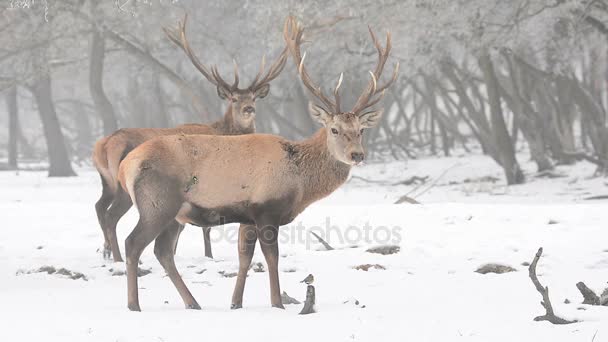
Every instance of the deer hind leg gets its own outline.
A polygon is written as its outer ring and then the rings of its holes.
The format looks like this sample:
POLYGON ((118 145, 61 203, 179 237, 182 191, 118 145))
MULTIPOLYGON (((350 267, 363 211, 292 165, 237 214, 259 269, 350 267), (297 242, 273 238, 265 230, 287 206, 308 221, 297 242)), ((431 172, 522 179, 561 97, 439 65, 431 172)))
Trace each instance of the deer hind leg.
POLYGON ((179 243, 179 238, 181 235, 181 234, 185 228, 185 226, 184 224, 180 224, 178 228, 177 236, 176 236, 173 248, 174 254, 175 255, 177 251, 178 241, 179 243))
POLYGON ((278 308, 284 308, 281 300, 279 279, 278 272, 278 261, 279 257, 278 244, 278 229, 279 225, 270 221, 265 220, 256 222, 257 224, 257 235, 260 242, 261 249, 267 262, 270 284, 271 306, 278 308))
POLYGON ((112 202, 114 198, 114 194, 106 181, 103 176, 100 175, 102 186, 102 192, 101 196, 95 205, 95 208, 99 224, 103 233, 104 237, 104 244, 103 255, 104 259, 109 259, 111 255, 111 251, 110 247, 111 243, 107 233, 106 228, 105 221, 106 213, 112 202))
POLYGON ((128 194, 119 186, 111 206, 106 213, 105 224, 105 231, 110 244, 110 248, 115 262, 122 262, 123 260, 121 255, 116 232, 118 222, 127 212, 132 206, 132 201, 128 194))
POLYGON ((194 298, 184 282, 177 269, 175 264, 174 257, 175 243, 180 230, 180 224, 176 221, 172 221, 167 227, 156 239, 155 243, 154 252, 156 257, 173 283, 182 298, 187 309, 194 309, 201 310, 200 306, 194 298))
POLYGON ((231 309, 238 309, 242 307, 243 294, 247 275, 254 253, 257 236, 256 226, 241 224, 239 230, 238 242, 239 264, 239 269, 237 279, 232 298, 231 309))
POLYGON ((212 259, 213 259, 212 249, 211 246, 210 235, 211 227, 202 227, 203 234, 204 238, 205 256, 206 257, 212 259))
MULTIPOLYGON (((135 198, 140 216, 139 222, 127 238, 125 242, 125 250, 128 285, 128 308, 133 311, 140 311, 138 295, 138 285, 137 272, 139 259, 144 249, 154 240, 165 231, 176 227, 175 219, 181 205, 181 196, 177 183, 155 173, 141 174, 135 185, 135 198)), ((173 252, 174 241, 170 241, 169 251, 173 252)), ((161 239, 161 246, 163 239, 170 239, 166 237, 161 239)))

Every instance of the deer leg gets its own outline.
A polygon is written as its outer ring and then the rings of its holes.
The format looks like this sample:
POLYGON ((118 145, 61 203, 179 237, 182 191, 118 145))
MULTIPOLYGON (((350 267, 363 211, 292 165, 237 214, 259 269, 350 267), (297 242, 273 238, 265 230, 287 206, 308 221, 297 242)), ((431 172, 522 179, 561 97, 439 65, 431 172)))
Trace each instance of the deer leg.
POLYGON ((284 308, 281 298, 278 271, 278 260, 279 256, 278 247, 278 225, 273 223, 269 224, 268 222, 257 222, 257 233, 261 248, 267 263, 270 284, 271 306, 279 308, 284 308))
POLYGON ((174 259, 174 254, 177 238, 179 234, 181 225, 177 221, 173 221, 169 225, 156 239, 154 250, 154 254, 160 263, 178 291, 184 302, 186 309, 195 309, 200 310, 201 308, 190 292, 177 270, 174 259))
POLYGON ((101 196, 95 205, 95 208, 99 224, 103 233, 104 237, 104 246, 103 255, 104 259, 109 259, 111 255, 110 240, 106 231, 105 219, 106 213, 112 202, 114 197, 114 195, 104 178, 100 175, 102 186, 102 192, 101 196))
POLYGON ((115 195, 111 206, 106 213, 105 222, 105 230, 110 243, 112 254, 115 262, 122 262, 123 260, 121 256, 119 245, 117 239, 116 229, 118 222, 132 206, 132 202, 130 197, 123 189, 119 187, 115 195))
POLYGON ((239 230, 238 242, 239 264, 239 269, 237 279, 232 298, 231 309, 235 309, 242 308, 242 302, 244 289, 247 275, 254 253, 256 240, 257 240, 257 233, 255 225, 249 225, 241 224, 239 230))
POLYGON ((162 229, 169 225, 168 223, 161 225, 149 223, 145 220, 141 218, 135 228, 127 238, 125 242, 126 263, 128 286, 128 308, 132 311, 141 311, 138 296, 138 265, 141 254, 146 247, 161 233, 162 229))
POLYGON ((178 228, 177 236, 175 238, 173 249, 174 256, 176 254, 179 238, 185 227, 185 225, 180 224, 178 228))
POLYGON ((213 259, 212 251, 211 246, 210 235, 211 227, 202 227, 204 238, 205 253, 205 257, 212 259, 213 259))

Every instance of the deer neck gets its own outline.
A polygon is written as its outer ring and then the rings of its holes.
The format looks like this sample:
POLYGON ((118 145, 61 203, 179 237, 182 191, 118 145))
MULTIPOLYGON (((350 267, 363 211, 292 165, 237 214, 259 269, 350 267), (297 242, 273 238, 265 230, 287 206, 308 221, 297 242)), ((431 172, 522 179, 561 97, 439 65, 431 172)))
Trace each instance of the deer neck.
POLYGON ((233 135, 248 134, 255 133, 255 124, 253 120, 251 126, 244 128, 236 126, 233 113, 233 105, 229 104, 222 118, 213 124, 212 123, 212 127, 219 131, 223 135, 233 135))
POLYGON ((326 128, 321 128, 311 137, 294 145, 298 155, 294 162, 302 166, 298 167, 303 182, 305 183, 303 200, 307 205, 332 193, 347 180, 351 167, 352 166, 339 161, 330 154, 327 144, 327 132, 326 128))

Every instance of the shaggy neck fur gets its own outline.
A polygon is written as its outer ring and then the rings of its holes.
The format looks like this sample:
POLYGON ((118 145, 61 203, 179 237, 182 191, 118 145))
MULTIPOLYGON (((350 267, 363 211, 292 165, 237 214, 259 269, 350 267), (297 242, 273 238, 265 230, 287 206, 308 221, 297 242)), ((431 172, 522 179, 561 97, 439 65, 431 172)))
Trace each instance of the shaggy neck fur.
POLYGON ((311 137, 303 141, 294 144, 295 153, 293 162, 297 165, 303 165, 300 169, 300 176, 305 181, 303 201, 306 205, 322 198, 330 194, 346 181, 350 172, 351 166, 338 160, 330 154, 327 145, 327 132, 326 128, 321 128, 311 137))
POLYGON ((210 126, 218 131, 223 135, 235 135, 248 134, 255 133, 255 129, 254 120, 251 121, 251 126, 244 128, 237 127, 235 124, 232 108, 234 107, 232 105, 228 105, 228 107, 222 118, 210 126))

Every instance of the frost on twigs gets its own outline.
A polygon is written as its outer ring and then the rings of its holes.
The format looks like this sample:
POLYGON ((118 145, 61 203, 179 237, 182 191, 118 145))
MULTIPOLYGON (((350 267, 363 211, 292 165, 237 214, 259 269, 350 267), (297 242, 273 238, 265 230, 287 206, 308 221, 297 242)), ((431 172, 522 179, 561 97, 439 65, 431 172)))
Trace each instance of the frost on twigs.
POLYGON ((494 273, 499 274, 507 273, 516 271, 516 269, 510 266, 494 263, 489 263, 479 267, 475 272, 482 274, 494 273))
POLYGON ((542 298, 541 305, 546 309, 546 314, 542 316, 538 316, 533 319, 536 321, 548 321, 554 324, 568 324, 578 322, 575 320, 573 321, 564 319, 555 315, 553 309, 549 296, 549 291, 548 287, 543 287, 538 278, 536 274, 536 266, 541 256, 542 256, 543 248, 541 247, 537 252, 532 262, 529 267, 529 276, 537 291, 541 294, 542 298))

